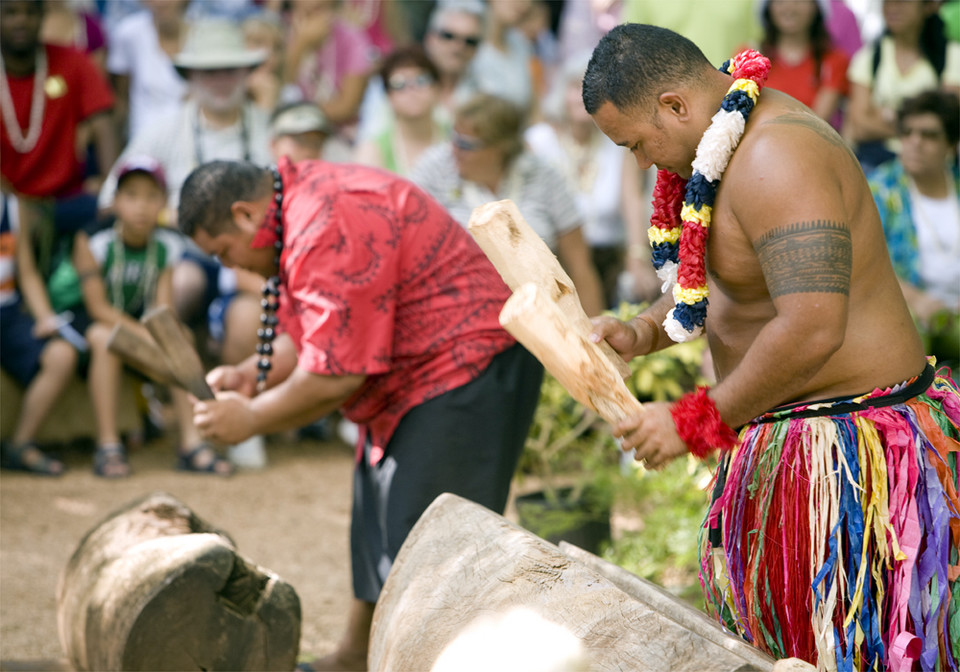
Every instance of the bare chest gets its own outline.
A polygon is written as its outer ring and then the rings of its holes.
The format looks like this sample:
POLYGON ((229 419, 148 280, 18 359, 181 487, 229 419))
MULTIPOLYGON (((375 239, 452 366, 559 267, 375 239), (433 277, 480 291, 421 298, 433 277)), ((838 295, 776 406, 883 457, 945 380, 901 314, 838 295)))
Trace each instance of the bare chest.
POLYGON ((721 296, 730 302, 746 304, 769 300, 760 265, 754 248, 729 208, 725 207, 722 191, 718 195, 714 210, 706 250, 706 268, 710 293, 710 304, 716 303, 721 296))

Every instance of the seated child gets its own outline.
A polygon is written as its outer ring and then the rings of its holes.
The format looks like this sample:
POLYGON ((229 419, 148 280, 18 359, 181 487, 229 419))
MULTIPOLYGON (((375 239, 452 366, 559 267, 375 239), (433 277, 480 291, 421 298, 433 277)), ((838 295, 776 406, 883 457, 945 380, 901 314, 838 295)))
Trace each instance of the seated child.
POLYGON ((0 193, 0 367, 14 378, 24 389, 20 413, 12 433, 10 443, 0 446, 0 468, 58 477, 64 470, 63 463, 46 455, 35 443, 36 434, 70 380, 76 367, 77 352, 70 344, 57 336, 56 332, 46 332, 38 326, 25 306, 18 290, 16 280, 17 218, 16 198, 0 193))
MULTIPOLYGON (((121 375, 121 361, 106 349, 111 329, 120 321, 149 336, 139 319, 149 308, 172 303, 172 269, 182 253, 183 243, 178 233, 157 226, 158 218, 166 203, 166 185, 162 167, 151 157, 132 158, 119 170, 115 204, 116 220, 114 226, 88 237, 78 232, 74 245, 74 264, 82 283, 84 303, 93 322, 85 333, 91 352, 89 380, 98 429, 98 445, 94 461, 94 472, 101 476, 111 478, 128 476, 130 472, 125 449, 117 431, 116 412, 121 375)), ((184 391, 175 388, 171 392, 179 421, 178 469, 227 475, 233 471, 230 463, 219 457, 213 448, 201 440, 191 420, 190 406, 184 391)))

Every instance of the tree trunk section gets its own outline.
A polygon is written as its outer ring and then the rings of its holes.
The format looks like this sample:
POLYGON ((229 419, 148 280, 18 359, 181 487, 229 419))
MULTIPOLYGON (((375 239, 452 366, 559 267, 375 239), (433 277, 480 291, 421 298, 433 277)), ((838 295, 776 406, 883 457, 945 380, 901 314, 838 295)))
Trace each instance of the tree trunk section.
POLYGON ((230 537, 197 517, 188 507, 166 493, 154 493, 115 512, 87 534, 65 567, 58 591, 58 620, 61 642, 71 664, 78 670, 292 670, 296 663, 300 634, 300 604, 294 589, 273 573, 239 556, 230 537))
POLYGON ((485 508, 454 495, 444 494, 437 498, 418 521, 399 552, 375 609, 368 662, 372 671, 429 670, 447 645, 479 616, 501 613, 522 606, 551 622, 563 626, 584 644, 592 671, 630 670, 636 672, 742 672, 771 670, 773 661, 758 651, 745 655, 740 640, 721 632, 706 638, 699 627, 691 629, 689 607, 673 597, 655 605, 640 601, 585 564, 485 508))

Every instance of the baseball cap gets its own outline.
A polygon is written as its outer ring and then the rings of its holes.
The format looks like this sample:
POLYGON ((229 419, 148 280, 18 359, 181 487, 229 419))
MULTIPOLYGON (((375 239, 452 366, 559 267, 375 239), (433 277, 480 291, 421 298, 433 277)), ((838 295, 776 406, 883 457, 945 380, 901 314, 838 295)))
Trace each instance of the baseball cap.
POLYGON ((273 113, 271 123, 271 132, 273 137, 288 135, 295 135, 308 132, 319 132, 330 134, 332 129, 323 111, 315 104, 308 102, 299 102, 280 107, 273 113))
POLYGON ((137 157, 131 157, 123 162, 118 171, 117 176, 117 186, 118 188, 125 178, 130 175, 136 173, 140 173, 145 174, 153 178, 162 191, 167 192, 165 174, 162 166, 159 161, 149 156, 139 156, 137 157))

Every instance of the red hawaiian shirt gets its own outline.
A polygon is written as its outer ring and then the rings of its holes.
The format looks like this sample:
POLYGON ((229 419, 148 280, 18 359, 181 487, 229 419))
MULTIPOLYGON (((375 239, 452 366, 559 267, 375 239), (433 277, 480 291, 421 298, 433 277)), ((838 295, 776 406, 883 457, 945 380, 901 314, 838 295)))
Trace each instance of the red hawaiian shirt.
POLYGON ((496 355, 515 341, 499 324, 498 315, 510 291, 472 237, 434 200, 414 184, 385 171, 361 166, 307 160, 295 165, 283 158, 278 166, 283 180, 283 240, 279 318, 283 330, 290 334, 299 352, 298 367, 319 375, 366 374, 365 384, 342 406, 341 413, 362 427, 358 452, 368 434, 372 442, 371 461, 376 464, 400 420, 414 406, 474 380, 496 355))
MULTIPOLYGON (((81 189, 83 181, 83 164, 77 153, 76 130, 79 124, 97 114, 108 112, 114 104, 114 97, 107 81, 88 57, 75 49, 51 45, 45 45, 48 62, 48 75, 44 83, 44 101, 41 131, 36 145, 30 152, 20 154, 13 149, 4 120, 0 119, 0 172, 12 185, 14 190, 27 195, 40 197, 72 195, 81 189)), ((8 84, 17 120, 24 135, 30 123, 35 78, 32 74, 26 77, 8 76, 8 84)))

